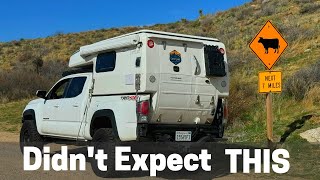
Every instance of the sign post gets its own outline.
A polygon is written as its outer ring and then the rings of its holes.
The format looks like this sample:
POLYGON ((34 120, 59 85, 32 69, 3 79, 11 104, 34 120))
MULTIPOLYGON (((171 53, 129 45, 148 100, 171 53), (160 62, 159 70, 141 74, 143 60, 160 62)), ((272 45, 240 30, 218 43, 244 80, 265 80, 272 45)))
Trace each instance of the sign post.
POLYGON ((272 67, 277 61, 288 45, 288 44, 285 40, 280 33, 271 22, 272 21, 267 21, 265 25, 261 29, 249 45, 250 49, 255 53, 265 66, 267 70, 259 73, 259 93, 266 94, 266 104, 267 122, 266 120, 268 145, 271 149, 273 142, 273 123, 272 102, 272 93, 278 92, 279 94, 282 90, 282 73, 279 71, 271 71, 272 67))
POLYGON ((268 146, 270 147, 272 146, 273 138, 273 122, 272 105, 272 100, 271 93, 266 93, 266 104, 267 120, 267 132, 268 146))

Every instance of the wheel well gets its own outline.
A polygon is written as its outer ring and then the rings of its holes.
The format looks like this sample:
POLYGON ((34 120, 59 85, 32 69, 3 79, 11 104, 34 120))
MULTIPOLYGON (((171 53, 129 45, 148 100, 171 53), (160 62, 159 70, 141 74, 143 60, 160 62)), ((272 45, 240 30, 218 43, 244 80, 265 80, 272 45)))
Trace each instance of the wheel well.
POLYGON ((24 111, 22 119, 22 123, 26 120, 35 120, 35 113, 33 109, 29 109, 25 111, 24 111))
POLYGON ((33 120, 33 116, 31 115, 25 115, 24 117, 23 115, 23 120, 33 120))
POLYGON ((90 134, 92 138, 95 132, 95 131, 101 128, 112 128, 114 133, 114 135, 118 137, 117 125, 116 123, 115 116, 112 110, 108 109, 103 109, 95 112, 92 118, 91 124, 90 127, 90 134))
POLYGON ((93 136, 95 131, 101 128, 112 128, 112 124, 110 119, 109 118, 105 116, 100 116, 102 117, 97 117, 92 121, 90 131, 90 135, 93 136))

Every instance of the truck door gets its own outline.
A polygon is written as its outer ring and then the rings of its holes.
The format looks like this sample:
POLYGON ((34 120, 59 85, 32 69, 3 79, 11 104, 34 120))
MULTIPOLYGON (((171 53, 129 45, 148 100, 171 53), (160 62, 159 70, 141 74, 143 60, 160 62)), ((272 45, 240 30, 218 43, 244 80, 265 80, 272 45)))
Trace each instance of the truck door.
POLYGON ((44 101, 42 118, 43 116, 43 123, 41 127, 41 131, 46 134, 51 134, 60 129, 60 125, 57 121, 57 113, 59 112, 60 104, 61 100, 65 97, 67 90, 69 84, 71 80, 69 77, 68 79, 64 79, 55 84, 48 94, 45 101, 44 101))
POLYGON ((60 100, 60 105, 57 112, 56 117, 57 124, 60 123, 60 128, 55 132, 58 134, 62 136, 75 137, 77 137, 79 132, 80 125, 84 115, 86 103, 88 98, 88 88, 86 88, 87 84, 86 82, 88 78, 85 76, 80 76, 78 77, 74 77, 70 82, 68 89, 64 98, 60 100))
POLYGON ((52 89, 49 93, 44 105, 44 110, 43 115, 44 119, 42 128, 42 132, 46 134, 57 135, 68 137, 76 137, 78 134, 87 98, 88 93, 83 92, 84 87, 87 77, 83 76, 71 78, 64 79, 57 83, 52 89))
POLYGON ((170 40, 162 41, 166 44, 162 46, 158 46, 159 49, 160 73, 158 108, 158 110, 155 116, 159 119, 158 122, 169 124, 175 124, 180 121, 183 124, 189 124, 192 122, 192 118, 189 113, 191 92, 192 74, 192 66, 189 55, 186 51, 186 47, 185 47, 183 42, 179 41, 170 40))

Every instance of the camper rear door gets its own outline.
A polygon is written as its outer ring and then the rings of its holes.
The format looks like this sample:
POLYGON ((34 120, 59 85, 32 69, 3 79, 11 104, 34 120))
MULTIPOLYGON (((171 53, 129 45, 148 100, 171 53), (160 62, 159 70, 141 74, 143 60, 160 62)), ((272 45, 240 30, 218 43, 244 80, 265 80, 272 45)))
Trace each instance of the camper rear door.
POLYGON ((163 123, 176 124, 179 120, 183 124, 193 122, 189 112, 191 96, 192 72, 192 67, 190 59, 190 55, 187 53, 184 45, 182 41, 166 40, 162 40, 162 45, 158 46, 160 66, 160 77, 159 94, 158 105, 159 111, 157 112, 157 116, 161 115, 161 122, 163 123))

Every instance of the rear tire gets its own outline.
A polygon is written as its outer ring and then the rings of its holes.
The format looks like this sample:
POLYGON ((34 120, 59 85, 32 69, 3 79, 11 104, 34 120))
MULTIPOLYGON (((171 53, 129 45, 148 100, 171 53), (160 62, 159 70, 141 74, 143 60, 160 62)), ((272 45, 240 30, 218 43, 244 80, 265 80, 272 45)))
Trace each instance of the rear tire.
POLYGON ((216 135, 217 138, 223 138, 224 134, 224 127, 223 123, 219 123, 221 124, 217 127, 217 131, 218 131, 216 135))
POLYGON ((99 128, 94 134, 90 145, 94 147, 94 155, 97 154, 97 150, 99 149, 104 150, 104 154, 108 154, 108 157, 104 164, 107 165, 107 171, 101 171, 98 167, 98 163, 95 157, 90 158, 91 164, 92 169, 95 174, 100 177, 112 177, 115 173, 115 148, 117 140, 111 128, 99 128))
POLYGON ((216 111, 214 120, 213 125, 215 127, 216 131, 214 134, 217 138, 222 138, 224 134, 224 127, 225 129, 223 122, 223 111, 224 113, 223 108, 222 101, 220 98, 218 101, 217 109, 216 111))
POLYGON ((42 151, 44 144, 44 140, 42 136, 38 133, 36 125, 34 121, 29 120, 25 120, 22 126, 20 133, 20 149, 23 154, 23 151, 24 147, 28 146, 29 147, 36 147, 40 149, 42 151))

